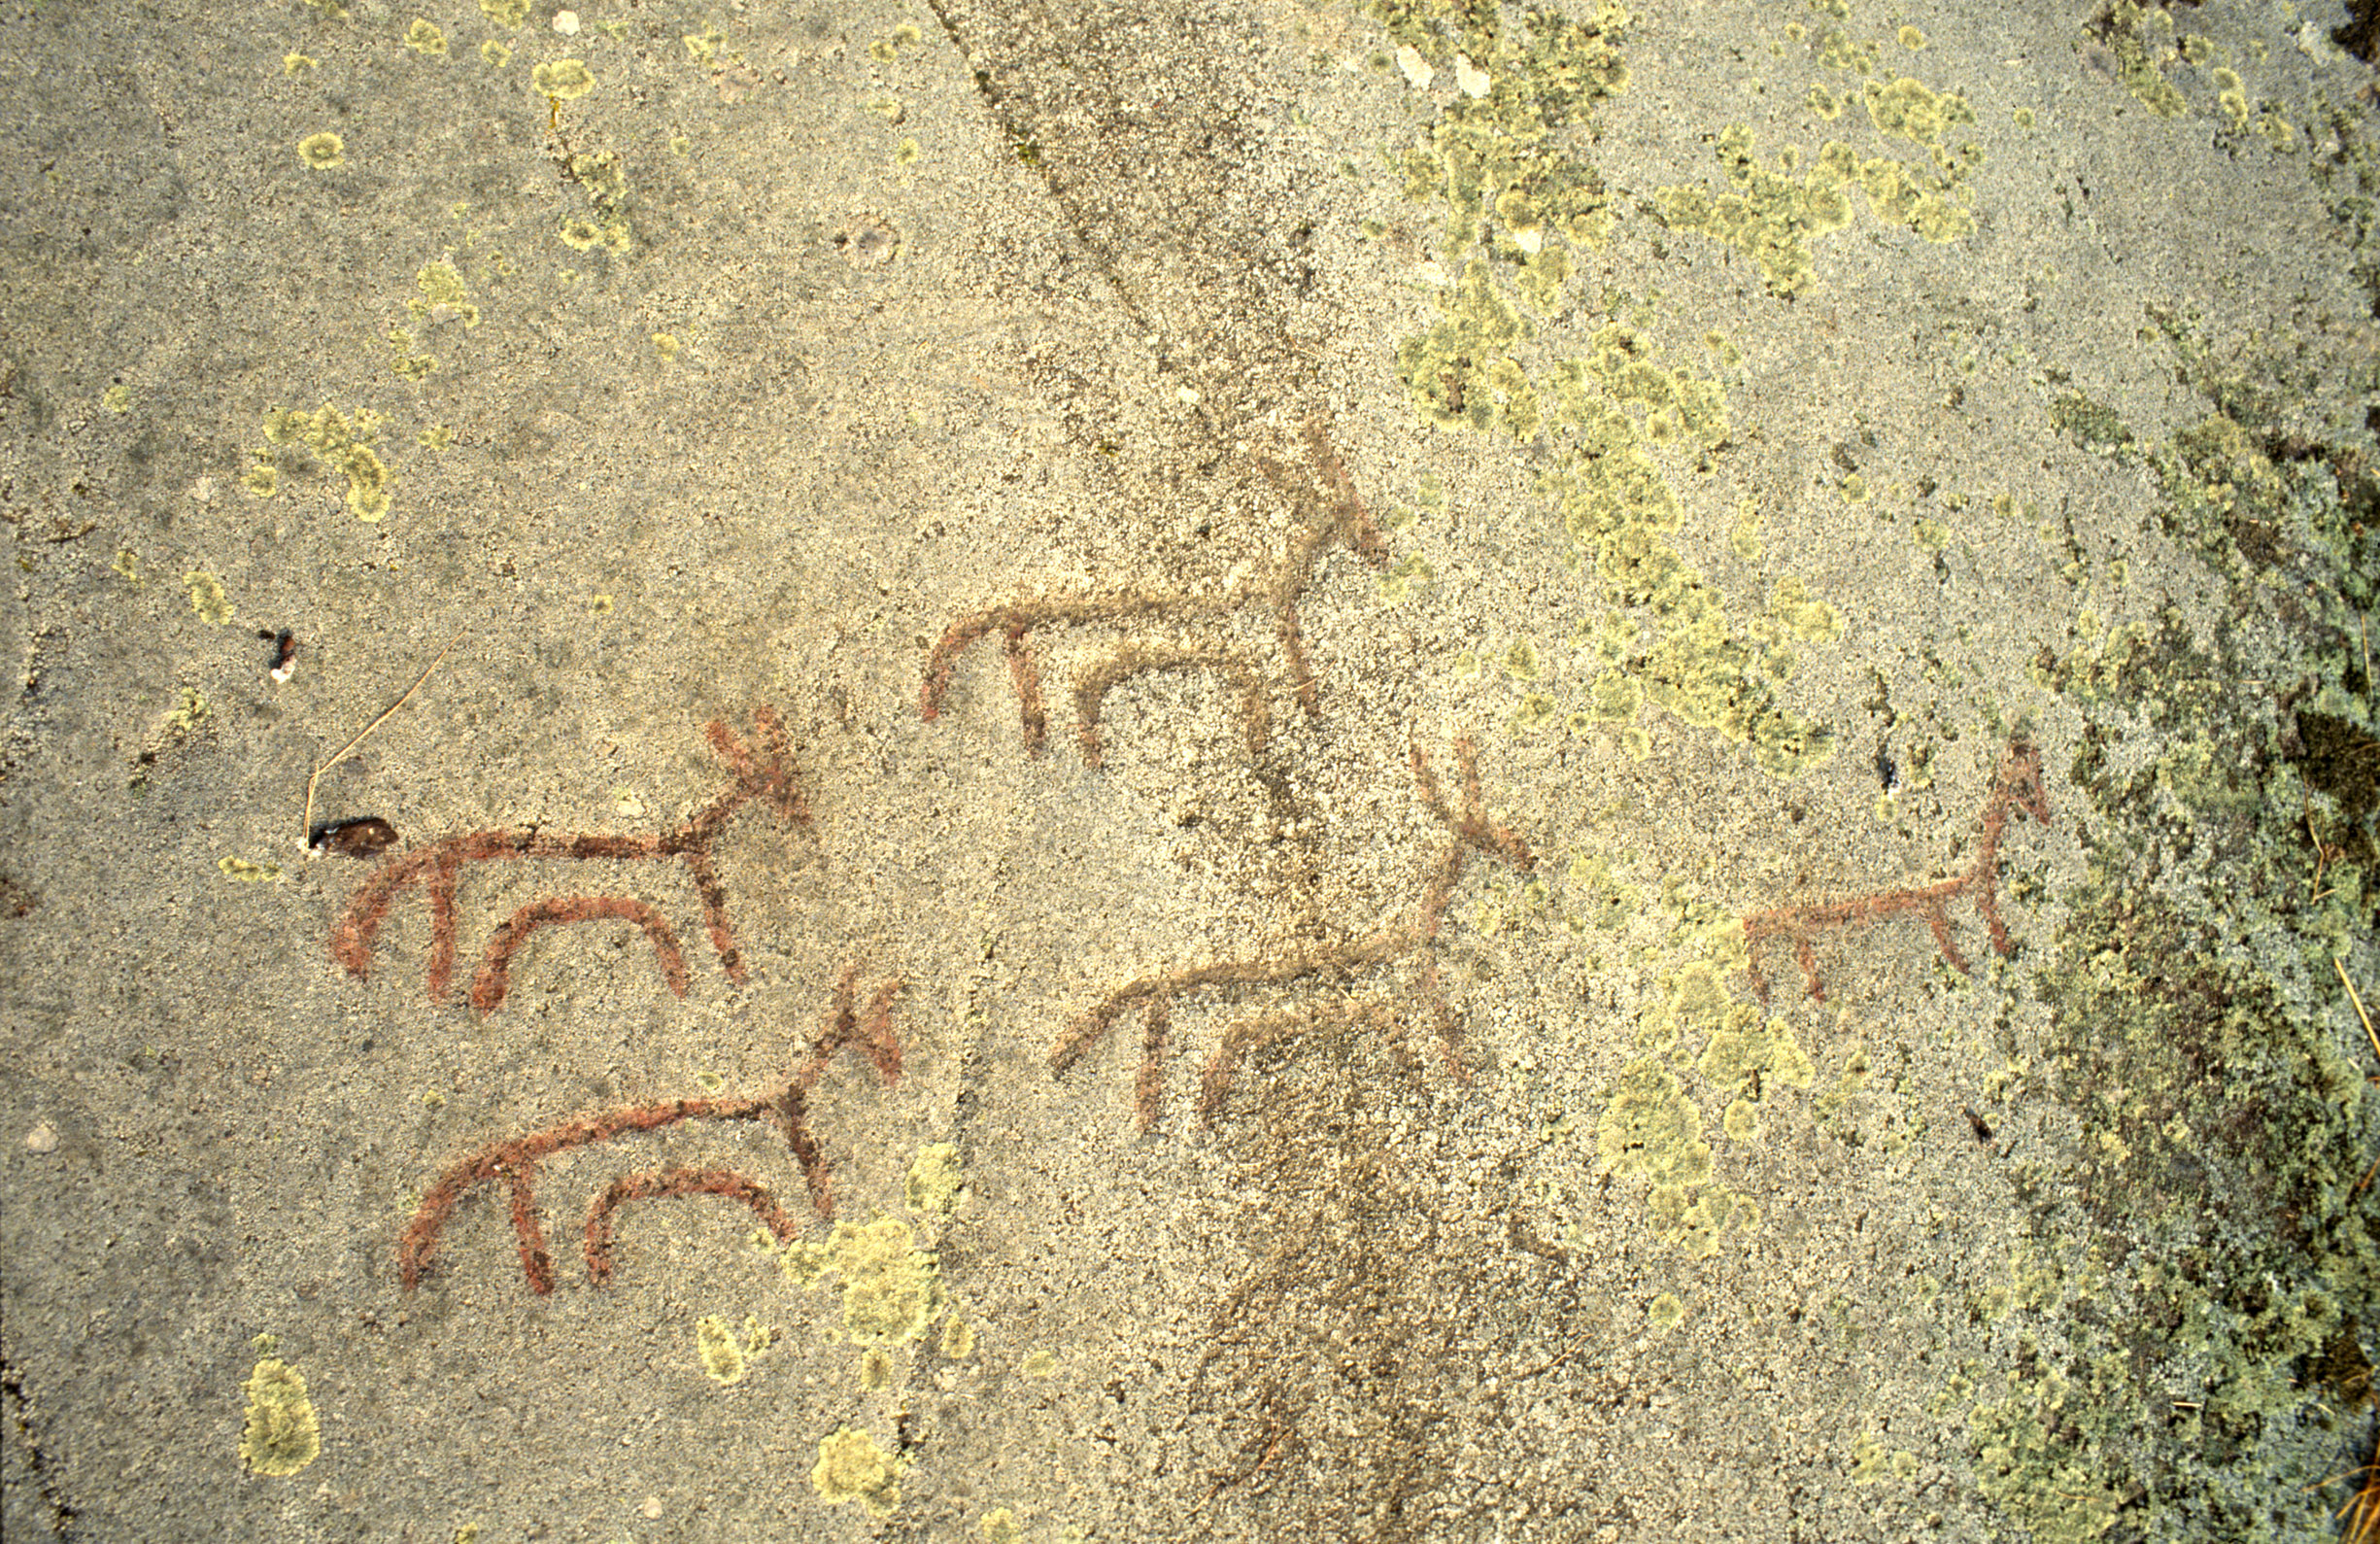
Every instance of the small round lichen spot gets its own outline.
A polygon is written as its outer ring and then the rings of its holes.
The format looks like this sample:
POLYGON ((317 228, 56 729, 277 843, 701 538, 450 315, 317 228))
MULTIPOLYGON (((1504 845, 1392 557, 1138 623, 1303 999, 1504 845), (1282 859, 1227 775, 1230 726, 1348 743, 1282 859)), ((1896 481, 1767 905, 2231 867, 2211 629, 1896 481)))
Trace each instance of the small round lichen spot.
POLYGON ((893 1381, 894 1365, 892 1357, 879 1347, 867 1352, 861 1358, 860 1381, 864 1390, 871 1392, 880 1391, 889 1387, 893 1381))
POLYGON ((357 518, 367 523, 378 523, 388 514, 391 504, 390 474, 378 456, 365 445, 350 445, 340 460, 340 468, 350 480, 346 503, 357 518))
POLYGON ((1649 1178, 1659 1185, 1687 1186, 1702 1184, 1710 1177, 1712 1156, 1710 1146, 1701 1140, 1702 1115, 1684 1095, 1679 1080, 1659 1058, 1648 1057, 1623 1067, 1595 1131, 1598 1155, 1604 1171, 1649 1178))
POLYGON ((1058 1364, 1054 1354, 1045 1349, 1037 1349, 1029 1354, 1022 1362, 1021 1370, 1025 1376, 1039 1379, 1048 1379, 1055 1375, 1058 1364))
POLYGON ((516 29, 525 23, 530 9, 530 0, 479 0, 480 11, 488 20, 499 26, 516 29))
POLYGON ((193 611, 203 620, 213 625, 223 626, 232 621, 236 610, 220 579, 211 573, 199 570, 185 572, 183 579, 188 593, 193 611))
POLYGON ((978 1530, 985 1544, 1019 1544, 1023 1537, 1022 1527, 1011 1509, 1003 1507, 989 1511, 980 1522, 978 1530))
POLYGON ((1898 29, 1897 40, 1904 49, 1914 51, 1923 50, 1927 45, 1927 38, 1918 26, 1905 24, 1898 29))
POLYGON ((874 1519, 891 1518, 901 1500, 899 1460, 879 1448, 870 1434, 845 1425, 819 1442, 819 1457, 811 1477, 815 1492, 830 1504, 858 1500, 874 1519))
POLYGON ((539 93, 558 101, 573 100, 590 92, 597 83, 584 61, 577 59, 561 59, 539 64, 532 73, 532 85, 539 93))
POLYGON ((512 51, 505 45, 493 39, 483 43, 479 51, 484 62, 492 69, 500 69, 508 65, 512 56, 512 51))
POLYGON ((296 1473, 315 1460, 321 1451, 319 1420, 307 1394, 305 1380, 295 1369, 278 1358, 267 1356, 257 1361, 243 1389, 248 1400, 245 1425, 239 1448, 240 1458, 253 1474, 284 1478, 296 1473))
POLYGON ((922 1146, 909 1166, 904 1183, 904 1200, 909 1211, 946 1215, 953 1211, 966 1192, 963 1168, 956 1144, 938 1143, 922 1146))
POLYGON ((1739 1099, 1730 1103, 1722 1116, 1722 1128, 1732 1141, 1747 1142, 1757 1137, 1760 1127, 1757 1106, 1745 1099, 1739 1099))
POLYGON ((1685 1310, 1682 1301, 1675 1293, 1663 1292, 1651 1299, 1647 1308, 1648 1321, 1654 1329, 1665 1333, 1676 1328, 1683 1321, 1685 1310))
POLYGON ((441 29, 427 20, 417 18, 410 26, 404 39, 406 47, 426 56, 444 56, 448 51, 447 41, 441 29))
POLYGON ((886 1218, 863 1227, 845 1222, 835 1224, 831 1245, 834 1264, 844 1283, 844 1328, 854 1341, 887 1343, 921 1338, 940 1312, 941 1292, 935 1256, 914 1247, 910 1226, 897 1218, 886 1218))
POLYGON ((344 164, 343 140, 336 133, 324 131, 307 137, 298 142, 297 150, 302 161, 308 166, 318 171, 333 169, 344 164))
POLYGON ((650 340, 658 355, 665 361, 674 362, 682 351, 682 344, 675 335, 663 332, 652 333, 650 340))
POLYGON ((954 1314, 944 1321, 940 1339, 940 1350, 943 1356, 953 1360, 971 1360, 975 1348, 975 1335, 972 1325, 954 1314))

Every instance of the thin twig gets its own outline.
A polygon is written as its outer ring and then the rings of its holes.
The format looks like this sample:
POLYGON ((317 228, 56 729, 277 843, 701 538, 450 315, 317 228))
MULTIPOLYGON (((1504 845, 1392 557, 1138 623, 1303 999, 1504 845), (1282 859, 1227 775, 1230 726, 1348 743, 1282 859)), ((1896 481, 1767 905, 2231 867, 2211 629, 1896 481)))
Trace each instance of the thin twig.
POLYGON ((374 732, 407 702, 454 648, 462 635, 459 631, 429 663, 401 695, 330 758, 314 768, 307 786, 302 829, 304 841, 311 841, 313 827, 312 818, 320 777, 346 759, 374 732))
POLYGON ((2380 1032, 2375 1032, 2372 1020, 2363 1006, 2353 982, 2345 971, 2342 960, 2334 956, 2334 967, 2347 989, 2373 1047, 2376 1058, 2380 1058, 2380 1032))

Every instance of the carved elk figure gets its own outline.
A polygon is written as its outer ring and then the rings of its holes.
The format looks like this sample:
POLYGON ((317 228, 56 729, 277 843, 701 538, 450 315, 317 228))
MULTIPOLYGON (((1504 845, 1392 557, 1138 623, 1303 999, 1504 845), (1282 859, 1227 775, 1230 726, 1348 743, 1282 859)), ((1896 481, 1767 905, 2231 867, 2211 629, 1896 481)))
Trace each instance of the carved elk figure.
POLYGON ((1449 837, 1425 869, 1411 916, 1342 943, 1205 964, 1142 977, 1111 992, 1067 1030, 1049 1055, 1053 1073, 1061 1076, 1136 1010, 1142 1015, 1142 1057, 1135 1092, 1139 1126, 1147 1130, 1158 1115, 1174 1002, 1205 993, 1229 1000, 1309 983, 1337 983, 1342 990, 1315 1007, 1264 1013, 1230 1025, 1205 1071, 1199 1107, 1202 1121, 1210 1121, 1228 1093, 1238 1067, 1245 1058, 1307 1034, 1362 1031, 1382 1036, 1409 1071, 1419 1067, 1404 1033, 1404 1015, 1391 998, 1352 996, 1343 987, 1366 973, 1417 956, 1421 965, 1409 996, 1424 1012, 1449 1074, 1468 1080, 1459 1045, 1459 1025, 1439 979, 1438 944, 1453 894, 1473 852, 1502 861, 1524 873, 1534 869, 1535 857, 1520 836, 1486 815, 1472 740, 1460 737, 1453 742, 1462 798, 1452 806, 1417 745, 1411 752, 1417 796, 1449 837))
POLYGON ((1782 908, 1748 915, 1744 921, 1751 984, 1763 1005, 1769 1000, 1769 984, 1760 963, 1763 944, 1776 939, 1790 940, 1811 999, 1825 998, 1813 944, 1818 934, 1921 916, 1945 961, 1963 974, 1970 970, 1952 934, 1946 908, 1960 897, 1969 897, 1986 923, 1993 949, 2006 956, 2014 945, 1997 908, 1997 853, 2011 812, 2025 813, 2045 825, 2051 820, 2038 750, 2026 740, 2013 740, 1998 767, 1983 806, 1981 837, 1972 862, 1957 875, 1928 885, 1889 888, 1846 900, 1782 908))
MULTIPOLYGON (((810 1128, 810 1097, 831 1057, 847 1048, 866 1056, 888 1087, 901 1076, 902 1053, 892 1025, 892 1004, 902 984, 898 978, 880 982, 864 1012, 856 1007, 857 966, 844 971, 824 1026, 784 1086, 758 1096, 663 1101, 579 1117, 520 1137, 486 1145, 446 1169, 428 1190, 398 1241, 399 1282, 411 1292, 433 1268, 444 1228, 466 1193, 484 1184, 504 1186, 524 1277, 536 1294, 550 1293, 557 1279, 533 1187, 543 1161, 560 1153, 684 1122, 765 1122, 781 1132, 801 1169, 814 1212, 823 1219, 833 1217, 831 1172, 822 1147, 810 1128)), ((599 1287, 610 1280, 616 1214, 630 1199, 713 1196, 747 1206, 781 1243, 801 1230, 765 1184, 730 1168, 670 1168, 617 1176, 590 1204, 584 1229, 584 1253, 591 1282, 599 1287)))
MULTIPOLYGON (((425 892, 431 915, 427 990, 433 1001, 445 999, 458 948, 457 900, 463 871, 470 864, 536 859, 669 861, 685 864, 700 896, 706 932, 728 977, 740 985, 746 978, 712 852, 718 835, 745 804, 758 802, 807 834, 811 816, 785 733, 774 712, 765 704, 754 711, 754 740, 749 746, 719 720, 707 725, 707 738, 730 769, 730 781, 708 804, 675 828, 640 836, 556 832, 534 827, 485 830, 447 838, 389 859, 355 892, 329 938, 332 958, 356 978, 368 975, 378 932, 398 896, 417 885, 425 892)), ((536 930, 557 924, 611 918, 636 922, 651 941, 669 988, 682 998, 689 987, 685 957, 669 921, 656 906, 626 896, 547 897, 523 906, 494 930, 472 982, 468 1000, 481 1014, 493 1013, 506 998, 512 957, 536 930)))
POLYGON ((1047 738, 1047 705, 1033 635, 1049 630, 1108 625, 1124 630, 1124 642, 1081 671, 1074 688, 1078 741, 1086 763, 1097 768, 1103 756, 1101 717, 1105 696, 1132 676, 1157 672, 1207 671, 1220 676, 1239 693, 1241 718, 1251 756, 1262 754, 1271 737, 1270 690, 1266 670, 1233 641, 1234 622, 1252 612, 1272 622, 1285 677, 1298 703, 1309 715, 1318 711, 1318 695, 1299 618, 1299 603, 1328 553, 1343 545, 1376 567, 1385 561, 1384 542, 1317 418, 1305 429, 1312 474, 1307 477, 1261 457, 1258 465, 1298 511, 1300 525, 1281 563, 1272 570, 1207 593, 1129 589, 1030 599, 966 614, 953 622, 929 656, 921 693, 921 715, 930 722, 939 716, 958 658, 980 639, 998 634, 1002 638, 1027 747, 1037 754, 1047 738))

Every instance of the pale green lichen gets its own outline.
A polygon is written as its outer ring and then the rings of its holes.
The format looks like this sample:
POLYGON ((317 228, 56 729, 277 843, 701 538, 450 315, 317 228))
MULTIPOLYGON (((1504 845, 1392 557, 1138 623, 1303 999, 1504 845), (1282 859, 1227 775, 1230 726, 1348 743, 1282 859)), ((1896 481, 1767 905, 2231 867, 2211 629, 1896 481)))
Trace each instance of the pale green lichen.
POLYGON ((470 302, 470 291, 460 272, 450 261, 440 260, 423 266, 416 274, 418 295, 408 299, 408 310, 417 317, 429 321, 459 320, 466 328, 477 326, 482 319, 478 307, 470 302))
POLYGON ((844 1425, 820 1441, 811 1479, 815 1492, 831 1505, 856 1499, 876 1520, 892 1517, 901 1499, 899 1481, 902 1466, 896 1457, 883 1451, 868 1432, 844 1425))
POLYGON ((1661 1292, 1649 1301, 1647 1308, 1648 1322, 1655 1329, 1664 1332, 1675 1329, 1685 1318, 1685 1309, 1681 1299, 1675 1293, 1661 1292))
POLYGON ((910 1226, 898 1218, 883 1218, 867 1226, 838 1221, 825 1247, 798 1239, 788 1246, 780 1261, 788 1275, 805 1286, 816 1285, 830 1270, 840 1275, 843 1299, 842 1333, 860 1344, 893 1344, 924 1337, 941 1312, 943 1301, 935 1255, 916 1247, 910 1226))
POLYGON ((342 138, 335 133, 324 131, 306 137, 298 142, 297 150, 303 163, 314 170, 328 170, 344 165, 344 147, 342 138))
POLYGON ((219 860, 219 870, 228 877, 239 882, 258 882, 278 877, 281 872, 277 866, 254 862, 240 857, 227 855, 219 860))
POLYGON ((229 624, 236 614, 236 608, 229 599, 222 583, 215 574, 201 570, 189 570, 183 575, 183 581, 187 589, 192 610, 203 620, 218 627, 229 624))
POLYGON ((447 41, 442 30, 426 19, 415 19, 408 28, 404 41, 406 48, 427 56, 444 56, 448 51, 447 41))
POLYGON ((348 479, 347 506, 357 518, 375 524, 390 511, 393 477, 366 441, 378 432, 381 421, 376 415, 359 411, 352 422, 328 403, 310 413, 300 409, 274 409, 264 419, 264 436, 274 446, 303 446, 348 479))
POLYGON ((583 60, 571 58, 549 61, 536 66, 532 73, 533 89, 556 102, 573 100, 588 94, 595 86, 595 79, 583 60))
POLYGON ((292 1476, 314 1461, 322 1450, 319 1419, 309 1397, 304 1377, 292 1366, 269 1355, 255 1362, 244 1389, 248 1403, 238 1456, 252 1473, 272 1477, 292 1476))
POLYGON ((697 1357, 706 1377, 723 1386, 731 1386, 744 1381, 753 1360, 765 1353, 776 1340, 776 1331, 749 1315, 740 1326, 732 1324, 722 1315, 705 1315, 696 1321, 697 1357))
POLYGON ((938 1143, 922 1146, 910 1163, 904 1181, 904 1202, 910 1211, 946 1215, 953 1211, 966 1194, 965 1175, 956 1144, 938 1143))

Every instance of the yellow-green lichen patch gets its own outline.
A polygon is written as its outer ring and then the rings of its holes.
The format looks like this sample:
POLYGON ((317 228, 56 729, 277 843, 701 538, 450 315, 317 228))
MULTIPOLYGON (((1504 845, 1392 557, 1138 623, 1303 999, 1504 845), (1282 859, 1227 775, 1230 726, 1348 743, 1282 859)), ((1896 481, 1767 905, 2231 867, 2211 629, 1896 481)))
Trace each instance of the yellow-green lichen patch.
POLYGON ((482 44, 479 51, 483 61, 491 68, 499 69, 508 65, 512 56, 512 51, 501 42, 491 39, 482 44))
POLYGON ((317 171, 334 169, 344 164, 344 146, 342 138, 337 133, 323 131, 306 137, 298 142, 297 149, 302 163, 317 171))
POLYGON ((1647 1057, 1628 1064, 1620 1073, 1596 1128, 1596 1142, 1600 1165, 1605 1172, 1650 1179, 1658 1186, 1681 1188, 1704 1184, 1710 1178, 1712 1149, 1701 1138, 1702 1116, 1684 1094, 1676 1075, 1658 1057, 1647 1057))
POLYGON ((1581 855, 1573 860, 1565 879, 1564 902, 1566 914, 1574 927, 1589 927, 1608 932, 1623 929, 1643 910, 1648 901, 1644 892, 1635 886, 1623 883, 1615 876, 1612 860, 1605 855, 1581 855))
POLYGON ((102 393, 101 399, 102 405, 107 411, 120 415, 130 413, 135 403, 134 394, 128 386, 118 384, 110 387, 102 393))
POLYGON ((990 1510, 979 1522, 978 1531, 985 1544, 1021 1544, 1024 1535, 1021 1526, 1011 1508, 1003 1507, 990 1510))
POLYGON ((282 62, 285 75, 294 77, 305 71, 319 68, 319 61, 297 51, 285 55, 282 62))
POLYGON ((704 1315, 696 1321, 696 1355, 706 1377, 723 1386, 738 1385, 748 1374, 752 1361, 767 1350, 777 1337, 774 1329, 762 1324, 756 1317, 747 1316, 740 1327, 730 1322, 723 1315, 704 1315))
POLYGON ((389 512, 392 478, 386 465, 365 441, 378 432, 380 419, 367 412, 359 412, 352 423, 328 403, 317 410, 276 409, 265 416, 264 436, 274 446, 303 446, 348 479, 347 506, 360 519, 375 524, 389 512))
POLYGON ((582 59, 559 59, 540 64, 532 71, 532 85, 536 91, 557 102, 576 99, 589 93, 595 86, 595 79, 582 59))
POLYGON ((212 709, 206 700, 196 689, 185 686, 179 689, 179 705, 164 720, 164 733, 168 738, 175 739, 186 738, 206 722, 212 709))
POLYGON ((203 620, 215 626, 225 626, 233 620, 236 610, 220 579, 214 574, 201 570, 191 570, 184 573, 183 580, 187 590, 192 609, 203 620))
POLYGON ((819 1442, 819 1457, 810 1477, 817 1494, 831 1505, 857 1499, 871 1517, 881 1520, 891 1517, 899 1505, 901 1465, 896 1457, 881 1450, 868 1432, 844 1425, 819 1442))
POLYGON ((892 1356, 881 1348, 871 1348, 863 1355, 860 1361, 860 1384, 865 1390, 872 1392, 880 1391, 889 1387, 894 1379, 895 1365, 892 1356))
POLYGON ((1647 1307, 1648 1321, 1656 1330, 1665 1332, 1675 1329, 1685 1318, 1685 1309, 1681 1299, 1674 1293, 1662 1292, 1650 1300, 1647 1307))
POLYGON ((1730 1008, 1724 1027, 1715 1032, 1697 1065, 1702 1075, 1715 1085, 1756 1101, 1771 1083, 1807 1090, 1815 1081, 1815 1070, 1785 1018, 1770 1018, 1763 1024, 1759 1012, 1747 1004, 1730 1008))
POLYGON ((917 1248, 909 1225, 897 1218, 885 1218, 866 1226, 843 1222, 835 1224, 829 1247, 832 1266, 842 1278, 844 1310, 843 1330, 859 1343, 892 1343, 924 1337, 941 1309, 942 1297, 935 1255, 917 1248))
POLYGON ((479 0, 479 9, 486 19, 498 26, 517 29, 526 22, 530 9, 530 0, 479 0))
POLYGON ((909 1210, 918 1212, 946 1215, 954 1210, 966 1193, 964 1171, 956 1144, 938 1143, 922 1146, 909 1165, 904 1182, 904 1201, 909 1210))
POLYGON ((418 294, 408 299, 408 309, 414 316, 434 323, 458 319, 467 327, 476 327, 482 319, 479 309, 470 302, 470 291, 461 273, 450 261, 440 260, 425 265, 416 275, 418 294))
POLYGON ((1398 372, 1416 401, 1445 427, 1500 428, 1524 440, 1536 432, 1540 420, 1536 395, 1522 367, 1508 351, 1530 333, 1530 325, 1497 288, 1486 263, 1477 258, 1466 264, 1451 292, 1439 297, 1444 318, 1427 332, 1406 341, 1399 349, 1398 372))
POLYGON ((295 1368, 275 1357, 266 1356, 255 1362, 244 1389, 248 1403, 238 1456, 253 1474, 275 1477, 294 1475, 316 1459, 321 1450, 319 1418, 309 1399, 305 1379, 295 1368))
POLYGON ((1036 1349, 1027 1355, 1021 1364, 1021 1371, 1025 1376, 1039 1379, 1053 1378, 1057 1370, 1058 1364, 1055 1355, 1046 1349, 1036 1349))
POLYGON ((418 18, 410 24, 404 39, 407 48, 426 56, 444 56, 448 51, 447 41, 442 30, 428 20, 418 18))
POLYGON ((219 860, 219 870, 228 877, 239 882, 258 882, 278 877, 281 871, 273 865, 257 863, 236 856, 227 855, 219 860))
POLYGON ((1797 637, 1807 641, 1832 643, 1840 637, 1842 629, 1838 616, 1830 605, 1809 596, 1805 583, 1798 577, 1789 575, 1778 581, 1773 590, 1766 614, 1797 637))
POLYGON ((1946 127, 1974 122, 1973 112, 1958 93, 1936 93, 1912 78, 1901 78, 1887 86, 1872 80, 1865 84, 1864 96, 1870 119, 1880 132, 1887 136, 1899 135, 1921 145, 1936 146, 1946 127))
POLYGON ((111 570, 137 588, 143 584, 137 554, 130 549, 118 549, 111 566, 111 570))
POLYGON ((944 1321, 940 1338, 940 1352, 944 1357, 954 1360, 967 1360, 972 1357, 975 1348, 975 1332, 971 1324, 954 1313, 944 1321))

